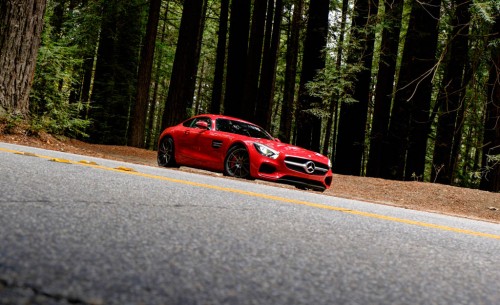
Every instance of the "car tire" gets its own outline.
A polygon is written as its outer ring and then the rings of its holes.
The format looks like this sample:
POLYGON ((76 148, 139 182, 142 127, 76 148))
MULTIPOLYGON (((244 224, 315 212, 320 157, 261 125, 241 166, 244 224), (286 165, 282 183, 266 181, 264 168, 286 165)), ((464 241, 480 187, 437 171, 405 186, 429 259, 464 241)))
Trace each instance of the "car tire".
POLYGON ((160 144, 158 148, 157 159, 158 165, 162 167, 174 167, 177 165, 175 159, 174 148, 174 144, 173 139, 169 137, 164 137, 160 142, 160 144))
POLYGON ((230 148, 227 153, 224 162, 224 175, 239 178, 247 179, 251 179, 250 170, 250 163, 249 154, 246 148, 241 146, 235 146, 230 148))

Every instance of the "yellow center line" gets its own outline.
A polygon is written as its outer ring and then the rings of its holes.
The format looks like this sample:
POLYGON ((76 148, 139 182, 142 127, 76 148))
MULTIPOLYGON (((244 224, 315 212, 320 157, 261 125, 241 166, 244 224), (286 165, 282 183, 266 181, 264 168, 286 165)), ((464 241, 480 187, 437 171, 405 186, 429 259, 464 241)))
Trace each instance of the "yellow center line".
POLYGON ((33 156, 53 161, 91 167, 111 171, 124 173, 132 175, 175 183, 216 190, 243 195, 275 201, 300 205, 327 210, 335 211, 344 213, 354 215, 383 220, 439 230, 495 239, 500 240, 500 235, 486 233, 463 229, 441 225, 406 219, 350 209, 305 201, 276 196, 253 192, 201 183, 178 179, 138 172, 132 169, 123 167, 112 168, 95 164, 94 162, 80 161, 79 162, 40 155, 2 148, 0 148, 0 151, 29 156, 33 156))

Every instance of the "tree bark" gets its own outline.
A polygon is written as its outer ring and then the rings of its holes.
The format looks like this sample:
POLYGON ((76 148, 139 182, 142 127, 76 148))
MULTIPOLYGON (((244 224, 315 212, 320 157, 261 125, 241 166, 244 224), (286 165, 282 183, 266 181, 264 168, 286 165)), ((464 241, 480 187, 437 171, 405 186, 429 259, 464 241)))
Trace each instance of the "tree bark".
POLYGON ((243 104, 241 95, 243 91, 246 72, 246 62, 248 47, 250 16, 251 4, 251 0, 240 0, 231 2, 231 7, 230 26, 228 48, 228 57, 226 81, 226 90, 224 100, 224 114, 242 118, 246 117, 245 108, 243 104))
POLYGON ((298 56, 299 50, 299 35, 302 22, 303 0, 294 0, 294 4, 293 13, 289 38, 287 42, 286 61, 285 75, 283 97, 281 112, 280 128, 279 137, 284 143, 290 143, 291 139, 292 125, 294 114, 294 104, 298 56))
MULTIPOLYGON (((487 191, 500 192, 500 160, 491 160, 487 156, 495 156, 500 159, 500 69, 500 47, 497 43, 491 53, 491 59, 489 75, 489 79, 487 87, 486 116, 484 129, 483 146, 482 167, 485 172, 481 179, 480 188, 487 191)), ((496 20, 491 32, 491 41, 500 39, 500 16, 497 16, 496 20)))
MULTIPOLYGON (((148 131, 146 135, 146 148, 156 149, 157 142, 155 141, 158 136, 161 123, 161 118, 162 114, 160 110, 160 103, 158 99, 160 83, 165 80, 161 80, 161 73, 160 73, 163 55, 163 49, 159 47, 158 52, 156 57, 155 55, 155 67, 154 84, 152 92, 152 97, 150 102, 151 106, 149 110, 148 123, 148 131)), ((168 1, 164 10, 164 14, 162 19, 162 23, 160 39, 160 44, 165 42, 167 19, 168 21, 169 5, 168 1)))
POLYGON ((136 99, 134 110, 131 116, 129 139, 129 146, 132 146, 142 148, 145 146, 145 134, 150 84, 151 86, 151 76, 154 59, 155 45, 158 29, 160 6, 161 8, 161 0, 150 0, 149 15, 146 30, 145 41, 141 53, 141 60, 139 66, 136 99))
POLYGON ((263 54, 264 52, 257 102, 255 122, 267 130, 271 130, 271 123, 276 73, 277 58, 280 40, 281 24, 283 5, 282 0, 276 0, 275 5, 273 0, 269 0, 268 19, 268 25, 266 32, 266 37, 270 37, 269 42, 265 44, 263 54), (274 4, 274 18, 272 7, 274 4))
POLYGON ((309 19, 304 47, 302 71, 299 89, 299 98, 297 119, 296 121, 297 131, 296 144, 302 147, 318 152, 320 151, 321 119, 307 112, 314 106, 318 106, 322 102, 320 98, 311 96, 306 89, 306 84, 314 79, 318 71, 325 67, 325 59, 323 51, 326 45, 328 30, 329 0, 317 0, 310 3, 308 15, 309 19))
POLYGON ((46 0, 13 0, 11 1, 0 1, 0 115, 4 112, 17 115, 27 116, 29 111, 29 95, 33 80, 43 25, 43 21, 46 5, 46 0))
POLYGON ((221 0, 221 9, 219 21, 218 39, 216 55, 216 59, 214 77, 212 92, 212 97, 210 111, 212 113, 217 114, 221 113, 222 91, 223 86, 224 72, 226 53, 226 42, 229 11, 229 0, 221 0))
MULTIPOLYGON (((324 138, 323 155, 327 156, 329 154, 330 148, 332 153, 331 159, 333 160, 336 149, 336 141, 338 122, 338 114, 339 98, 338 94, 333 94, 330 101, 329 110, 329 116, 327 122, 325 136, 324 138), (332 142, 332 146, 330 147, 329 144, 330 140, 332 142)), ((341 71, 342 59, 343 59, 344 45, 346 23, 348 11, 349 0, 342 0, 341 22, 339 32, 337 55, 335 67, 336 71, 341 71)))
POLYGON ((390 115, 393 93, 396 68, 398 54, 399 40, 402 19, 402 15, 404 0, 396 0, 391 2, 384 0, 386 18, 384 21, 384 28, 382 34, 381 51, 375 93, 373 116, 370 139, 370 148, 366 170, 367 176, 374 177, 380 177, 383 144, 386 140, 389 127, 390 115))
POLYGON ((203 21, 203 0, 184 1, 183 10, 176 52, 172 70, 172 74, 169 89, 162 121, 162 129, 177 124, 188 116, 187 108, 191 106, 193 101, 199 56, 199 47, 201 35, 201 25, 203 21))
POLYGON ((384 147, 382 157, 381 176, 385 178, 394 179, 423 179, 423 173, 425 162, 426 146, 429 129, 429 116, 432 87, 431 81, 435 67, 438 27, 440 15, 441 0, 426 0, 424 1, 414 1, 410 17, 409 25, 406 37, 402 60, 394 103, 391 114, 391 119, 387 141, 384 147))
POLYGON ((426 6, 425 0, 419 8, 424 9, 418 16, 423 19, 418 20, 421 26, 418 32, 419 37, 416 58, 424 60, 419 64, 421 76, 428 74, 425 78, 421 78, 420 87, 412 100, 413 104, 411 115, 409 135, 409 143, 405 168, 405 179, 409 180, 414 177, 424 180, 425 162, 427 151, 427 143, 432 123, 429 116, 432 96, 432 80, 435 69, 437 44, 439 33, 439 24, 441 4, 441 0, 429 0, 426 6))
POLYGON ((471 0, 454 0, 455 12, 454 17, 452 20, 452 27, 451 40, 449 44, 449 58, 443 80, 437 103, 440 103, 440 113, 436 133, 436 138, 434 144, 433 163, 431 176, 431 180, 443 184, 451 184, 453 175, 454 165, 453 156, 459 154, 455 150, 460 148, 454 142, 459 140, 462 128, 461 122, 457 120, 464 107, 465 85, 464 80, 466 67, 468 60, 468 36, 470 17, 470 13, 469 9, 472 2, 471 0))
POLYGON ((350 50, 350 54, 347 60, 349 64, 355 64, 362 61, 363 69, 355 75, 356 82, 353 89, 352 96, 357 102, 348 104, 344 102, 341 106, 334 169, 336 173, 352 175, 360 175, 365 147, 366 126, 370 93, 371 75, 375 33, 372 27, 372 21, 377 16, 378 8, 378 0, 372 0, 370 1, 356 1, 354 9, 355 16, 353 20, 351 39, 356 41, 356 43, 361 43, 363 47, 350 50), (367 35, 363 33, 367 31, 367 35))
POLYGON ((254 6, 251 25, 248 52, 246 59, 246 65, 245 72, 246 72, 241 100, 242 100, 241 106, 243 111, 241 118, 249 121, 256 122, 255 111, 256 111, 259 77, 260 70, 263 52, 262 53, 265 35, 266 13, 268 0, 254 1, 254 6))
POLYGON ((95 72, 94 84, 92 92, 89 115, 93 122, 89 132, 91 142, 96 143, 119 145, 126 145, 129 119, 129 113, 136 95, 137 81, 137 74, 139 47, 142 34, 142 4, 138 1, 121 2, 117 0, 104 2, 102 25, 95 72))

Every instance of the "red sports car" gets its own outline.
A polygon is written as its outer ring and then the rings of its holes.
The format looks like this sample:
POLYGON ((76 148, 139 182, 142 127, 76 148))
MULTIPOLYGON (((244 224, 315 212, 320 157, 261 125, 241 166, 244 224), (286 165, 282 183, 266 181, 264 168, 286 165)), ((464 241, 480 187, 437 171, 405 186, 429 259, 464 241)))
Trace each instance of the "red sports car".
POLYGON ((330 186, 332 181, 331 162, 327 157, 315 152, 280 142, 259 126, 243 120, 227 116, 206 114, 193 117, 175 126, 166 128, 159 137, 158 152, 158 164, 163 167, 186 166, 221 172, 229 176, 250 179, 254 178, 291 184, 299 188, 323 191, 330 186))

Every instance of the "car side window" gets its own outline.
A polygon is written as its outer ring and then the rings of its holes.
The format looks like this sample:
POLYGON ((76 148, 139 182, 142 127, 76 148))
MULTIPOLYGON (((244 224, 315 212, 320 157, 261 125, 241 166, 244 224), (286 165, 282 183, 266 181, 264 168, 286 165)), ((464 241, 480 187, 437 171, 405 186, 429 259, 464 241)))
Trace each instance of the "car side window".
POLYGON ((184 128, 185 127, 191 127, 192 123, 193 123, 194 119, 190 119, 186 121, 183 123, 184 128))
POLYGON ((230 133, 244 135, 249 135, 243 131, 245 130, 240 122, 223 119, 217 119, 216 122, 216 130, 230 133))
POLYGON ((216 119, 216 130, 220 131, 252 137, 256 138, 273 139, 268 133, 259 127, 249 124, 242 122, 224 119, 216 119))
POLYGON ((230 127, 231 126, 230 121, 223 119, 217 119, 216 122, 216 130, 218 131, 227 132, 231 132, 230 127))

